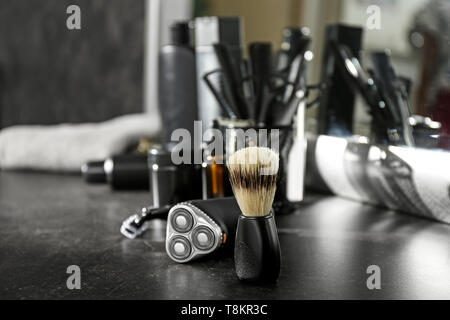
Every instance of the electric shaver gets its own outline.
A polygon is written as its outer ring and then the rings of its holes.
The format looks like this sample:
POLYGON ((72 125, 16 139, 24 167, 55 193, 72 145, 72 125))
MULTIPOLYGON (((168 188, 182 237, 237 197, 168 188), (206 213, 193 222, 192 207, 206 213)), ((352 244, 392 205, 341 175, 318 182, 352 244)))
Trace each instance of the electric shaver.
POLYGON ((209 254, 218 249, 225 246, 233 246, 240 209, 234 197, 222 198, 204 200, 196 200, 180 203, 172 207, 168 215, 167 221, 166 244, 166 249, 167 253, 171 259, 179 263, 185 263, 209 254))

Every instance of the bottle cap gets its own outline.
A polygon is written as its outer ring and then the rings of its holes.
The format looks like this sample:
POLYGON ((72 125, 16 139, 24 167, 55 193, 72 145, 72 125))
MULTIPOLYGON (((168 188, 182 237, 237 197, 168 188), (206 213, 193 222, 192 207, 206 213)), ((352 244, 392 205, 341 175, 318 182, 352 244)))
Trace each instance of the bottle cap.
POLYGON ((85 181, 89 183, 106 183, 106 174, 104 168, 104 161, 91 161, 82 165, 81 170, 82 175, 85 181))
POLYGON ((174 22, 170 27, 171 44, 182 45, 189 45, 190 43, 189 30, 189 26, 187 22, 174 22))

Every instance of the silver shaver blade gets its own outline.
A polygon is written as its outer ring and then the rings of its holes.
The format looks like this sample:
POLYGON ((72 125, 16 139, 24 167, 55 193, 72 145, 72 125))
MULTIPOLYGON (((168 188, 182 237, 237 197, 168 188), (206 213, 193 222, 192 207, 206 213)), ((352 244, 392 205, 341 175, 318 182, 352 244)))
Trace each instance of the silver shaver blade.
POLYGON ((172 207, 168 214, 166 238, 166 251, 170 258, 176 262, 183 263, 202 257, 214 251, 220 247, 223 241, 223 233, 220 227, 212 218, 199 208, 188 202, 183 202, 172 207))

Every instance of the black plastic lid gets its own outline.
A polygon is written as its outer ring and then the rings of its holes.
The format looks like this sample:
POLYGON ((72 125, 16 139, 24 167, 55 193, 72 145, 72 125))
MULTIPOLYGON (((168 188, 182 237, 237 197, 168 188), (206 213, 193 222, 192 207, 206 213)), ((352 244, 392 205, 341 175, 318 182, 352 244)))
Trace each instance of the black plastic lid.
POLYGON ((232 47, 236 47, 241 48, 243 39, 242 30, 242 22, 240 17, 222 17, 213 16, 209 17, 199 17, 195 18, 195 46, 209 46, 218 43, 232 47))
POLYGON ((190 45, 190 35, 189 26, 188 22, 174 22, 170 27, 170 31, 171 43, 177 45, 190 45))
POLYGON ((85 163, 81 168, 81 172, 83 177, 86 182, 91 183, 106 183, 106 174, 104 168, 104 161, 92 161, 85 163))

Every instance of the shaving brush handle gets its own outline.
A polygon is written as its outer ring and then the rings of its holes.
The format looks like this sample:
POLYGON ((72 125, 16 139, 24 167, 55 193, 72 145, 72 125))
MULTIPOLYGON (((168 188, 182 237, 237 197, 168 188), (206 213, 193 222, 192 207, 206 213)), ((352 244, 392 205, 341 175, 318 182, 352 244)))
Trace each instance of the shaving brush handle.
POLYGON ((278 278, 280 272, 281 258, 281 253, 277 230, 273 214, 271 212, 269 215, 260 217, 251 217, 240 215, 238 222, 235 241, 234 256, 236 273, 239 279, 252 282, 275 282, 278 278))

